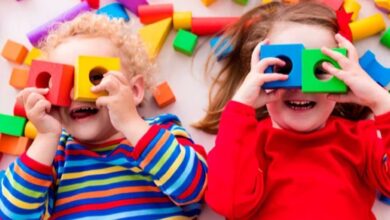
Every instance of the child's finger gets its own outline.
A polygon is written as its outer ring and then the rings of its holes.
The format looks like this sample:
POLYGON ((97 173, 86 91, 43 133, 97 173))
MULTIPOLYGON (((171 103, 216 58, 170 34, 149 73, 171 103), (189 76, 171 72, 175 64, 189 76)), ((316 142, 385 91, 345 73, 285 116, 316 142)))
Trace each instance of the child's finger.
POLYGON ((48 93, 47 92, 50 90, 47 88, 41 88, 29 87, 24 89, 20 92, 19 93, 16 98, 18 103, 22 105, 26 105, 25 104, 29 95, 34 92, 37 93, 44 95, 48 93))
POLYGON ((43 99, 45 99, 42 95, 35 93, 30 93, 27 98, 26 102, 25 103, 25 108, 28 109, 32 109, 37 103, 38 102, 43 99))
POLYGON ((282 60, 278 58, 274 57, 267 57, 269 58, 265 58, 260 61, 253 67, 256 67, 252 70, 255 70, 261 73, 264 73, 266 69, 270 66, 276 65, 278 66, 282 66, 286 65, 285 61, 282 60))
POLYGON ((359 59, 359 57, 357 51, 355 47, 350 41, 345 38, 340 34, 339 33, 335 35, 335 38, 339 45, 339 47, 346 48, 348 52, 347 53, 349 58, 355 61, 358 61, 359 59))
POLYGON ((121 83, 125 85, 126 85, 130 82, 128 80, 122 72, 115 71, 111 71, 105 74, 109 74, 113 76, 121 83))
POLYGON ((282 80, 286 80, 288 79, 288 75, 284 74, 276 73, 269 73, 261 75, 261 83, 263 84, 267 82, 278 81, 282 80))
POLYGON ((253 52, 252 51, 251 60, 251 68, 255 67, 255 66, 259 61, 260 49, 262 45, 270 43, 268 39, 264 39, 264 40, 257 44, 253 52))
POLYGON ((324 69, 325 70, 332 75, 336 76, 338 78, 343 81, 345 81, 346 74, 345 74, 343 70, 336 68, 331 64, 327 62, 323 62, 322 65, 322 66, 324 69))
POLYGON ((99 84, 91 88, 91 91, 96 93, 97 92, 106 91, 110 94, 113 94, 118 91, 119 87, 119 83, 117 79, 114 76, 110 75, 106 75, 99 84))
POLYGON ((351 64, 350 60, 346 57, 340 53, 332 50, 328 48, 324 47, 321 48, 322 53, 323 53, 328 56, 335 60, 342 68, 346 68, 350 66, 351 64))

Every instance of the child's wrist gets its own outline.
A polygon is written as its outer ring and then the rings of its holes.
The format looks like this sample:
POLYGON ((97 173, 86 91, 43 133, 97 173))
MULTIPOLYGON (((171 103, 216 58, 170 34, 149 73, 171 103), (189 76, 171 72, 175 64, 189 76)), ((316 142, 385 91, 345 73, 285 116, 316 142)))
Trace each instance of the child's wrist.
POLYGON ((376 96, 379 98, 369 106, 368 106, 374 114, 375 115, 380 115, 386 113, 390 111, 390 96, 387 91, 385 93, 379 96, 376 96))

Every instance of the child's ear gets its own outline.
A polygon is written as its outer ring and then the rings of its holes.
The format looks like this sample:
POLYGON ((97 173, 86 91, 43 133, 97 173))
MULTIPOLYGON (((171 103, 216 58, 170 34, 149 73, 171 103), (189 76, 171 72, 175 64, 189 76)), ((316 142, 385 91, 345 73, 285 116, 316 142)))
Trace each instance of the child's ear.
POLYGON ((137 106, 143 101, 145 92, 144 87, 144 77, 141 75, 135 75, 130 81, 130 83, 133 95, 134 102, 136 106, 137 106))

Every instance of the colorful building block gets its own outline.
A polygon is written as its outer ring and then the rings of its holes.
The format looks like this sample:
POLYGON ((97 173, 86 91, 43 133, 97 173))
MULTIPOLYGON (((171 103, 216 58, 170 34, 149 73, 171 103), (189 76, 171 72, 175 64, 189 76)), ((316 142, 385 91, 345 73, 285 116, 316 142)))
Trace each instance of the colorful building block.
POLYGON ((7 154, 18 156, 23 154, 28 148, 31 144, 32 142, 29 138, 25 137, 19 137, 11 136, 4 134, 1 135, 0 144, 0 152, 7 154))
POLYGON ((195 34, 199 36, 215 35, 216 34, 220 33, 230 25, 231 25, 237 21, 238 21, 238 17, 193 17, 192 20, 191 31, 195 34))
MULTIPOLYGON (((331 77, 330 79, 324 80, 317 78, 315 71, 317 67, 318 67, 324 62, 328 62, 334 65, 336 68, 340 68, 337 62, 331 58, 323 54, 320 49, 304 49, 302 55, 302 91, 305 93, 316 93, 320 92, 329 93, 343 93, 347 92, 347 87, 345 83, 341 80, 335 77, 331 77)), ((333 50, 342 54, 346 56, 347 52, 346 48, 335 48, 333 50)))
POLYGON ((98 14, 102 14, 106 15, 111 19, 122 19, 126 21, 129 21, 130 19, 124 7, 119 3, 111 3, 99 9, 96 13, 98 14))
POLYGON ((236 3, 242 5, 247 5, 248 4, 248 0, 232 0, 236 3))
POLYGON ((357 0, 345 0, 343 5, 346 12, 348 13, 352 13, 352 21, 355 21, 357 18, 359 14, 361 7, 361 6, 357 0))
POLYGON ((153 93, 153 96, 158 106, 158 107, 162 108, 176 101, 176 99, 170 87, 166 81, 163 82, 157 86, 153 93))
POLYGON ((189 56, 191 56, 193 53, 195 49, 196 45, 198 41, 198 36, 188 31, 181 29, 177 32, 177 34, 173 42, 173 46, 175 50, 183 53, 189 56))
POLYGON ((95 93, 91 92, 91 88, 95 85, 99 84, 104 74, 110 71, 119 71, 121 67, 119 58, 103 57, 80 56, 78 60, 75 68, 74 93, 74 100, 80 101, 84 101, 93 102, 100 96, 108 95, 106 92, 95 93))
POLYGON ((34 60, 30 69, 28 83, 28 87, 49 88, 49 92, 45 95, 46 99, 50 101, 54 105, 67 107, 71 104, 70 93, 73 86, 74 67, 69 65, 54 63, 44 61, 34 60))
POLYGON ((217 58, 217 61, 220 61, 226 57, 233 51, 233 47, 230 42, 230 39, 226 39, 225 37, 219 36, 215 36, 217 37, 213 37, 210 41, 210 47, 211 47, 214 54, 217 58))
POLYGON ((49 31, 53 29, 60 23, 71 20, 81 13, 92 10, 89 6, 88 2, 84 1, 71 8, 60 15, 48 22, 34 29, 28 33, 27 32, 27 36, 32 45, 37 46, 47 35, 49 31))
POLYGON ((148 5, 148 4, 147 0, 115 0, 120 3, 126 8, 134 14, 138 16, 138 7, 141 5, 148 5))
MULTIPOLYGON (((272 2, 274 0, 262 0, 262 4, 267 4, 272 2)), ((283 0, 283 2, 284 2, 284 1, 283 0)))
POLYGON ((173 15, 173 10, 174 12, 173 5, 171 4, 156 4, 154 5, 140 5, 138 9, 138 15, 140 19, 140 22, 144 24, 150 24, 167 18, 171 18, 173 15))
POLYGON ((37 134, 37 130, 35 126, 33 125, 31 121, 28 121, 25 126, 24 132, 24 136, 30 139, 35 139, 35 138, 37 134))
POLYGON ((355 41, 363 39, 374 35, 380 32, 385 30, 386 26, 384 19, 382 15, 378 13, 375 14, 369 17, 362 19, 353 22, 349 24, 352 33, 353 41, 355 41))
POLYGON ((389 84, 390 80, 390 68, 387 68, 382 65, 376 60, 375 55, 374 53, 369 50, 364 54, 364 55, 360 57, 359 62, 360 66, 379 84, 383 87, 387 86, 389 84))
POLYGON ((380 40, 381 44, 389 48, 390 48, 390 28, 388 28, 386 32, 382 35, 380 40))
POLYGON ((23 89, 23 88, 27 87, 28 78, 29 74, 29 69, 24 68, 14 67, 11 74, 9 82, 10 85, 16 89, 23 89))
POLYGON ((23 136, 25 124, 26 124, 26 118, 21 117, 17 116, 8 115, 4 114, 0 114, 0 133, 15 136, 23 136))
POLYGON ((378 200, 388 205, 390 205, 390 198, 385 196, 382 194, 381 194, 378 199, 380 199, 378 200))
POLYGON ((83 0, 81 1, 86 1, 88 3, 89 7, 95 9, 99 9, 100 4, 100 0, 83 0))
POLYGON ((172 18, 168 18, 161 21, 148 25, 145 26, 139 29, 139 33, 141 38, 145 44, 150 58, 155 58, 159 52, 167 37, 172 26, 172 18))
POLYGON ((28 52, 28 49, 23 45, 11 40, 7 40, 7 41, 4 46, 1 53, 4 58, 11 62, 17 63, 18 64, 22 64, 28 52))
POLYGON ((192 17, 192 12, 188 11, 190 12, 174 12, 173 17, 173 25, 175 30, 184 29, 189 30, 191 29, 192 17))
POLYGON ((27 118, 27 117, 24 106, 23 105, 18 103, 19 102, 15 102, 15 104, 13 110, 13 114, 16 116, 27 118))
POLYGON ((302 69, 302 51, 304 50, 304 46, 301 44, 276 44, 272 45, 262 45, 261 47, 260 60, 269 57, 276 57, 281 59, 286 62, 286 66, 278 68, 281 70, 275 70, 275 67, 273 66, 268 67, 265 71, 265 73, 272 73, 276 72, 288 74, 289 76, 287 80, 283 81, 277 81, 265 83, 262 87, 265 89, 284 88, 300 88, 302 83, 301 77, 302 69))
POLYGON ((39 49, 35 47, 33 47, 28 53, 26 59, 25 57, 24 64, 30 66, 31 66, 32 60, 38 59, 42 54, 42 51, 39 49))
POLYGON ((378 8, 387 12, 389 12, 390 10, 390 0, 375 0, 375 4, 378 8))
POLYGON ((208 6, 214 3, 216 0, 201 0, 204 5, 207 6, 208 6))

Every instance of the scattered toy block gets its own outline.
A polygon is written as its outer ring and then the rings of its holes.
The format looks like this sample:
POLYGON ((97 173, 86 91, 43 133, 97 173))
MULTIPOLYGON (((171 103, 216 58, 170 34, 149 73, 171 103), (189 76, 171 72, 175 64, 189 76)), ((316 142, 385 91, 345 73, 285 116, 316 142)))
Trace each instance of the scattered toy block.
POLYGON ((89 7, 93 8, 94 9, 99 9, 100 4, 100 0, 83 0, 81 1, 86 1, 88 3, 89 7))
POLYGON ((25 57, 24 64, 30 66, 31 66, 32 60, 34 60, 38 58, 42 55, 42 51, 39 49, 35 47, 33 47, 29 52, 26 58, 25 57))
POLYGON ((225 37, 221 36, 215 36, 217 37, 213 37, 210 41, 210 47, 211 47, 214 54, 215 55, 217 56, 217 61, 220 61, 226 57, 233 51, 233 47, 230 42, 230 39, 226 39, 225 37))
POLYGON ((378 13, 375 14, 369 17, 355 21, 349 24, 352 33, 353 41, 361 40, 362 39, 372 36, 384 30, 385 30, 386 26, 384 19, 382 15, 378 13))
POLYGON ((38 133, 36 128, 32 123, 31 121, 28 121, 25 126, 24 132, 24 136, 30 139, 35 139, 35 138, 37 134, 38 133))
POLYGON ((157 104, 160 108, 166 107, 168 105, 176 101, 176 99, 170 87, 166 81, 163 82, 157 86, 153 93, 153 96, 157 104))
POLYGON ((214 3, 216 0, 201 0, 204 5, 207 6, 208 6, 214 3))
POLYGON ((352 21, 355 21, 357 18, 359 14, 361 7, 361 6, 358 1, 354 0, 345 0, 343 5, 346 12, 348 13, 352 13, 352 21))
POLYGON ((304 50, 304 46, 301 44, 276 44, 272 45, 262 45, 261 47, 260 60, 269 57, 276 57, 286 62, 286 65, 282 67, 271 66, 266 69, 264 73, 281 73, 289 75, 288 79, 284 81, 277 81, 265 83, 262 87, 264 89, 287 88, 300 88, 302 84, 301 76, 302 74, 302 51, 304 50))
POLYGON ((4 134, 1 135, 0 144, 0 152, 7 154, 18 156, 22 155, 28 148, 31 144, 32 142, 29 138, 25 137, 19 137, 11 136, 4 134))
POLYGON ((238 21, 238 17, 193 17, 192 20, 191 31, 195 34, 199 36, 201 36, 214 35, 222 32, 229 26, 238 21))
POLYGON ((120 3, 126 8, 134 14, 138 16, 138 7, 141 5, 148 5, 148 4, 147 0, 115 0, 120 3))
POLYGON ((390 205, 390 198, 387 197, 382 194, 379 196, 379 201, 380 201, 388 205, 390 205))
POLYGON ((19 102, 15 102, 15 104, 13 110, 13 114, 16 116, 27 118, 26 112, 24 107, 23 105, 18 103, 19 102))
POLYGON ((387 68, 382 65, 376 60, 375 55, 374 53, 369 50, 368 49, 364 55, 360 57, 359 62, 359 63, 364 70, 379 84, 383 87, 387 86, 389 84, 390 80, 390 68, 387 68))
MULTIPOLYGON (((320 49, 304 49, 302 56, 302 91, 305 93, 316 93, 320 92, 331 93, 343 93, 347 92, 347 87, 345 83, 341 80, 333 76, 330 79, 322 80, 317 77, 315 71, 316 71, 316 67, 320 66, 324 62, 328 62, 332 64, 337 68, 340 68, 339 64, 331 58, 323 54, 320 49)), ((345 48, 335 48, 333 50, 342 54, 346 57, 347 51, 345 48)))
POLYGON ((248 0, 232 0, 236 3, 242 5, 247 5, 248 4, 248 0))
POLYGON ((9 83, 12 86, 16 89, 22 89, 26 87, 27 87, 28 78, 29 74, 29 69, 14 67, 16 68, 13 68, 10 78, 9 83))
POLYGON ((63 22, 71 20, 80 14, 87 11, 90 11, 91 9, 89 6, 88 2, 84 1, 71 8, 60 15, 48 22, 34 29, 28 33, 27 32, 27 36, 32 45, 37 46, 47 35, 49 31, 53 29, 59 24, 63 22))
POLYGON ((191 56, 193 53, 195 48, 198 41, 198 36, 188 31, 181 29, 177 32, 177 34, 173 42, 173 46, 175 50, 183 53, 189 56, 191 56))
POLYGON ((173 17, 173 25, 175 30, 184 29, 189 30, 191 29, 192 17, 192 12, 188 11, 190 12, 174 12, 173 17))
POLYGON ((90 90, 94 85, 98 85, 103 77, 103 75, 109 71, 119 71, 121 67, 119 58, 105 57, 80 56, 77 62, 75 69, 74 94, 74 100, 81 101, 94 102, 98 97, 102 96, 107 95, 107 92, 94 93, 90 90))
POLYGON ((22 64, 28 52, 28 49, 23 45, 11 40, 7 40, 7 41, 3 48, 2 52, 2 56, 9 61, 12 62, 19 64, 22 64))
POLYGON ((382 44, 387 47, 390 48, 390 28, 388 28, 386 32, 382 35, 380 40, 381 44, 382 44))
POLYGON ((70 93, 73 86, 74 67, 69 65, 55 63, 43 61, 34 60, 30 69, 28 81, 28 87, 49 88, 49 92, 44 97, 54 105, 67 107, 71 104, 70 93))
MULTIPOLYGON (((267 4, 272 2, 274 0, 262 0, 262 4, 267 4)), ((284 1, 283 0, 283 2, 284 2, 284 1)))
POLYGON ((111 19, 122 19, 126 21, 129 21, 130 19, 124 7, 119 3, 111 3, 99 9, 96 13, 98 14, 102 14, 106 15, 111 19))
POLYGON ((150 58, 155 58, 159 52, 167 37, 172 26, 172 18, 168 18, 161 21, 148 25, 145 26, 139 29, 139 33, 141 38, 145 44, 150 58))
POLYGON ((387 12, 389 12, 390 10, 390 0, 375 0, 375 4, 378 8, 387 12))
POLYGON ((25 124, 26 124, 26 118, 21 117, 17 116, 8 115, 4 114, 0 114, 0 133, 15 136, 23 136, 25 124))
POLYGON ((141 23, 146 24, 150 24, 167 18, 171 18, 173 15, 173 5, 171 4, 156 4, 154 5, 140 5, 138 9, 138 13, 140 20, 141 23))

